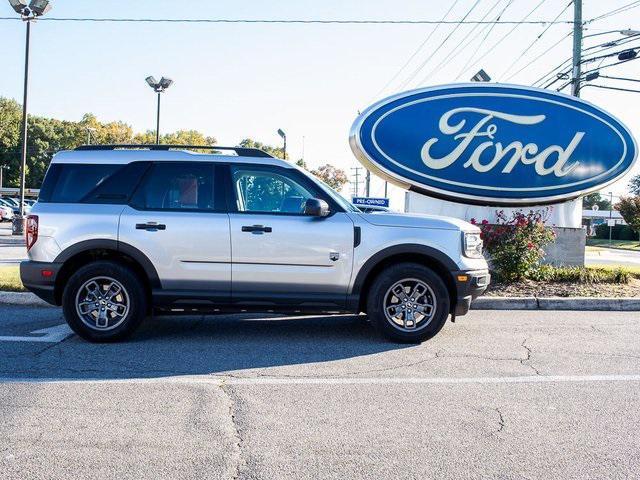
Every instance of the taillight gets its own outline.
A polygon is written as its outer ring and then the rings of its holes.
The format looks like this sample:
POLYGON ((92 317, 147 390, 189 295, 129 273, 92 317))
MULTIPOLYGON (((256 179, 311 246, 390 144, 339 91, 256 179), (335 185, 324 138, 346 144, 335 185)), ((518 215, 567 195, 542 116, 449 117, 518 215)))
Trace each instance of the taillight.
POLYGON ((28 215, 26 222, 26 247, 28 252, 36 242, 38 238, 38 226, 39 220, 37 215, 28 215))

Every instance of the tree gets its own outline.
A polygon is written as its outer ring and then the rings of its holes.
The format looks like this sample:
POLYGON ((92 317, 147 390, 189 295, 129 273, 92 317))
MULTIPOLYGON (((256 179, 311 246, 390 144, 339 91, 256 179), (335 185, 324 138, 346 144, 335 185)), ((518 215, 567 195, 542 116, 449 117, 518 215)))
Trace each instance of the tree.
MULTIPOLYGON (((268 153, 274 157, 282 159, 283 157, 283 148, 267 145, 257 141, 250 138, 244 138, 238 145, 239 147, 250 148, 256 148, 264 151, 268 153)), ((286 159, 289 158, 288 154, 286 159)))
POLYGON ((344 170, 335 167, 329 164, 325 164, 317 169, 310 172, 328 185, 332 188, 339 191, 348 182, 348 178, 344 170))
MULTIPOLYGON (((178 131, 160 135, 160 144, 177 145, 195 145, 210 146, 214 145, 218 142, 214 137, 206 136, 200 132, 195 130, 178 130, 178 131)), ((155 144, 155 131, 148 130, 144 133, 138 133, 133 138, 133 143, 138 144, 155 144)))
POLYGON ((597 192, 594 192, 583 197, 583 209, 591 209, 594 205, 598 205, 600 210, 611 210, 611 201, 601 196, 601 194, 597 192))
POLYGON ((640 194, 632 197, 621 197, 620 201, 614 206, 621 214, 626 223, 638 234, 640 240, 640 194))
MULTIPOLYGON (((73 149, 87 142, 88 129, 91 129, 91 139, 93 144, 120 144, 124 143, 147 144, 155 144, 155 133, 150 131, 143 133, 134 134, 132 127, 121 121, 105 123, 99 122, 95 115, 87 112, 79 122, 67 121, 31 115, 28 120, 28 133, 26 183, 27 188, 39 188, 53 155, 60 150, 73 149)), ((19 187, 21 164, 21 128, 22 114, 21 105, 14 100, 0 97, 0 166, 10 166, 3 172, 4 186, 19 187)), ((201 145, 216 145, 216 139, 195 130, 180 130, 161 136, 161 143, 168 144, 201 145)))
POLYGON ((629 184, 629 190, 631 194, 636 196, 640 196, 640 175, 633 176, 629 184))

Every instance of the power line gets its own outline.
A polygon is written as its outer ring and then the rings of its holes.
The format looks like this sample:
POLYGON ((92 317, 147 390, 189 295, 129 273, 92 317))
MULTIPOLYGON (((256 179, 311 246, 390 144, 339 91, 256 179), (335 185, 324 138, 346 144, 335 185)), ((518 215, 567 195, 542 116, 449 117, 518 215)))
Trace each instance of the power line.
MULTIPOLYGON (((536 20, 528 21, 503 20, 495 21, 465 20, 466 16, 460 20, 408 20, 404 19, 398 20, 370 20, 310 19, 200 19, 136 18, 73 18, 53 17, 39 18, 37 22, 102 22, 125 23, 203 23, 226 24, 335 24, 358 25, 426 25, 448 24, 452 25, 467 24, 471 25, 478 24, 492 24, 515 25, 527 24, 532 25, 565 24, 571 24, 571 21, 536 20)), ((21 21, 21 17, 0 17, 0 21, 21 21)))
MULTIPOLYGON (((583 52, 585 52, 599 48, 601 49, 591 53, 596 54, 627 43, 638 40, 639 34, 631 35, 631 36, 595 45, 583 49, 583 52)), ((568 58, 533 83, 534 86, 543 84, 550 81, 552 82, 544 86, 543 88, 547 88, 560 79, 556 77, 555 79, 551 78, 557 70, 560 70, 566 64, 571 63, 571 58, 568 58)), ((583 59, 582 63, 587 63, 593 60, 592 58, 583 59)), ((605 32, 609 34, 613 32, 605 32)))
MULTIPOLYGON (((428 42, 431 38, 433 34, 437 31, 441 24, 437 24, 430 32, 426 38, 418 47, 407 60, 403 65, 387 83, 376 93, 375 97, 378 97, 391 83, 395 81, 400 74, 409 64, 428 42)), ((459 0, 455 0, 454 2, 443 16, 441 21, 444 21, 449 14, 453 9, 459 0)))
MULTIPOLYGON (((527 53, 544 35, 551 27, 549 24, 521 53, 517 56, 509 66, 502 74, 500 78, 504 77, 523 57, 527 53)), ((568 8, 573 4, 573 0, 571 0, 560 12, 555 18, 554 20, 556 20, 565 13, 568 8)))
POLYGON ((515 31, 519 25, 525 24, 527 18, 537 10, 540 6, 546 2, 546 0, 541 0, 535 7, 526 14, 521 21, 521 23, 517 24, 511 29, 502 37, 491 47, 470 66, 472 67, 476 65, 490 53, 494 53, 494 49, 515 31))
POLYGON ((534 63, 560 44, 561 43, 572 35, 572 32, 569 32, 568 34, 562 37, 555 43, 526 64, 513 74, 504 81, 508 81, 512 78, 516 76, 528 67, 534 63))
MULTIPOLYGON (((454 80, 457 81, 460 77, 467 69, 469 65, 475 57, 477 53, 493 30, 496 24, 494 23, 488 30, 469 58, 454 80)), ((513 2, 515 0, 509 0, 509 1, 498 15, 495 21, 499 21, 501 17, 513 2)))
MULTIPOLYGON (((409 77, 403 83, 400 87, 400 89, 404 89, 408 83, 410 83, 420 72, 424 67, 434 56, 457 30, 463 23, 458 23, 449 33, 439 45, 431 53, 409 77)), ((468 11, 467 11, 462 20, 463 21, 468 17, 478 4, 481 0, 476 0, 468 11)))
POLYGON ((640 90, 617 87, 613 87, 596 84, 587 84, 580 87, 582 88, 591 87, 621 91, 628 92, 636 93, 640 93, 640 90))
POLYGON ((589 23, 609 17, 640 6, 640 0, 635 1, 615 9, 599 16, 591 19, 584 23, 589 23))
MULTIPOLYGON (((460 50, 464 51, 464 48, 468 45, 488 27, 488 25, 486 25, 482 28, 472 37, 471 36, 481 24, 477 24, 466 34, 467 38, 472 38, 466 42, 468 43, 459 43, 446 55, 442 59, 419 83, 423 84, 446 62, 460 50)), ((484 20, 495 8, 502 0, 497 0, 485 13, 480 20, 484 20)))

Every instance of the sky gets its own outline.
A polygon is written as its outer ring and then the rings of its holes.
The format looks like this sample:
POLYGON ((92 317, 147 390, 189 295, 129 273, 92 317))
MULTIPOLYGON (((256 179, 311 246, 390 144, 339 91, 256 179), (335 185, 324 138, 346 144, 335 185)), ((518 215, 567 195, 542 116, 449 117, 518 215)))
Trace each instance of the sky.
MULTIPOLYGON (((312 168, 328 162, 349 171, 358 164, 348 145, 349 128, 360 110, 386 96, 416 87, 466 81, 481 67, 495 80, 530 85, 571 56, 571 25, 522 25, 500 42, 514 26, 498 25, 492 29, 472 26, 392 25, 101 23, 39 21, 32 27, 30 113, 77 121, 88 111, 103 121, 123 120, 139 131, 155 129, 155 96, 144 80, 148 75, 171 77, 176 83, 163 95, 161 132, 192 128, 217 138, 220 145, 234 145, 247 136, 269 144, 280 144, 279 127, 287 133, 290 157, 303 157, 312 168), (408 61, 429 35, 429 41, 408 61), (476 40, 464 46, 476 34, 476 40)), ((373 0, 217 1, 183 2, 163 0, 52 0, 53 8, 46 17, 87 18, 184 18, 438 20, 451 8, 448 19, 460 19, 470 10, 468 19, 492 18, 511 1, 501 20, 521 20, 540 0, 471 0, 445 1, 373 0)), ((24 26, 20 21, 0 21, 0 95, 22 101, 24 26)), ((640 139, 640 94, 585 88, 581 96, 619 118, 640 139)), ((629 28, 640 30, 640 7, 586 25, 585 36, 629 28)), ((573 9, 567 0, 544 0, 528 20, 572 20, 573 9)), ((631 0, 584 1, 585 21, 627 4, 631 0)), ((609 75, 640 79, 640 60, 609 69, 609 75)), ((585 37, 584 48, 621 37, 616 33, 585 37)), ((600 84, 640 89, 635 83, 599 79, 600 84)), ((0 0, 0 17, 16 16, 6 0, 0 0)), ((625 192, 629 175, 609 189, 617 195, 625 192)), ((631 173, 640 173, 640 164, 631 173)))

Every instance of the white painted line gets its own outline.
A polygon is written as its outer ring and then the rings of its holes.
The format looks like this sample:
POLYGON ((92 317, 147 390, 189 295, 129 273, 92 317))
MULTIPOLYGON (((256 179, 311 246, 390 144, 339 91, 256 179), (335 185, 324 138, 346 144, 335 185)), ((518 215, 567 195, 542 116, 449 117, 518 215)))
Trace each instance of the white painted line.
POLYGON ((73 332, 66 323, 55 326, 30 332, 31 334, 41 335, 39 336, 0 336, 0 342, 21 342, 44 343, 58 343, 62 341, 73 334, 73 332))
POLYGON ((108 379, 36 378, 0 377, 0 383, 84 383, 89 384, 104 383, 145 384, 143 383, 192 384, 235 385, 277 386, 282 385, 445 385, 468 384, 527 384, 550 383, 587 383, 610 382, 640 382, 640 374, 620 375, 592 375, 582 376, 570 375, 499 377, 394 377, 373 378, 369 377, 350 378, 338 377, 293 378, 289 377, 230 377, 222 375, 181 376, 150 378, 108 379))

